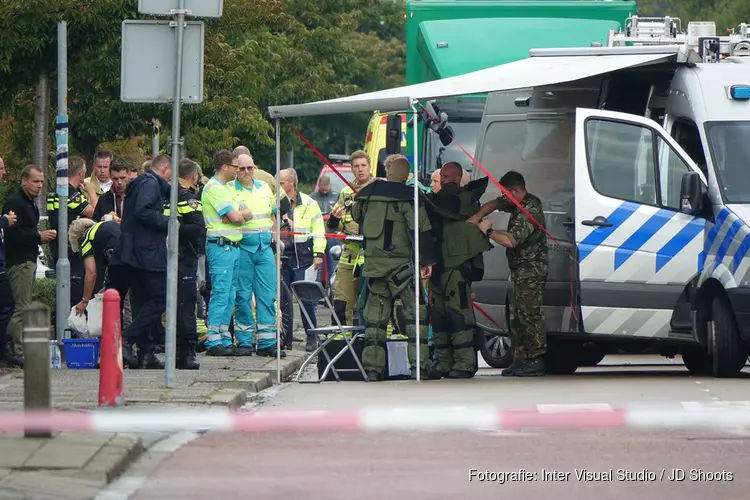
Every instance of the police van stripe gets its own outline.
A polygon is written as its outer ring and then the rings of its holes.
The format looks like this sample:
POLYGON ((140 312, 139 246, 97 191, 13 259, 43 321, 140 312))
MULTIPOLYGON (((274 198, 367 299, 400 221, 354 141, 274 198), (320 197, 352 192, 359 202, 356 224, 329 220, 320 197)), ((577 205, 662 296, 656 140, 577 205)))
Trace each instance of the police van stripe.
POLYGON ((721 243, 716 254, 715 264, 714 268, 718 267, 722 262, 728 251, 733 241, 735 236, 740 229, 744 224, 741 219, 736 219, 731 225, 728 230, 721 243))
POLYGON ((705 229, 705 219, 695 217, 685 226, 660 249, 657 251, 656 260, 656 272, 660 271, 666 265, 694 239, 699 234, 705 229))
POLYGON ((670 210, 660 209, 654 214, 639 228, 621 245, 615 250, 614 261, 614 269, 616 270, 622 265, 636 252, 642 248, 644 244, 652 238, 670 219, 676 215, 676 212, 670 210))
POLYGON ((729 210, 725 208, 721 210, 716 218, 714 225, 709 232, 706 238, 704 249, 705 254, 709 252, 725 220, 729 215, 729 210))
POLYGON ((741 262, 745 257, 750 249, 750 234, 747 234, 742 241, 740 245, 735 252, 733 259, 732 272, 737 273, 741 262))
POLYGON ((579 245, 579 262, 581 262, 599 246, 626 220, 642 205, 636 203, 625 201, 614 211, 607 217, 608 221, 613 224, 611 227, 597 227, 583 239, 579 245))

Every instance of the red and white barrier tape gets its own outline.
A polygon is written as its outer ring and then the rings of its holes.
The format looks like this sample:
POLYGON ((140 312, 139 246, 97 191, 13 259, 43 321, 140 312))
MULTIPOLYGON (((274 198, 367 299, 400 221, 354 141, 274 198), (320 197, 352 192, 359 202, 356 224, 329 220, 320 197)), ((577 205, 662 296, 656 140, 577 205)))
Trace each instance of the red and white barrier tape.
POLYGON ((176 432, 180 431, 269 432, 289 431, 298 432, 352 432, 356 433, 430 431, 511 431, 528 430, 665 429, 750 430, 750 408, 710 408, 694 411, 677 410, 669 408, 642 408, 599 410, 565 410, 546 412, 523 410, 499 410, 493 407, 475 407, 420 407, 366 408, 349 411, 281 411, 229 412, 225 410, 155 410, 111 409, 88 412, 0 412, 0 432, 22 432, 26 430, 60 432, 100 433, 176 432))

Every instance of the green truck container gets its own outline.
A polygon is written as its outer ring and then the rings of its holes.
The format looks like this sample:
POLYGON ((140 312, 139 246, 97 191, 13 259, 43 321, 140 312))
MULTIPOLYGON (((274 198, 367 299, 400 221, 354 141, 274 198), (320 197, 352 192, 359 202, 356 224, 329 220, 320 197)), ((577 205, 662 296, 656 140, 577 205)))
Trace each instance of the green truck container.
MULTIPOLYGON (((635 1, 628 0, 408 0, 405 4, 406 26, 406 84, 410 85, 459 75, 526 58, 532 48, 548 48, 585 47, 597 42, 606 45, 610 30, 619 30, 628 17, 637 13, 635 1)), ((436 100, 437 108, 446 113, 455 138, 473 155, 486 96, 467 96, 463 97, 436 100)), ((445 147, 433 130, 423 134, 424 129, 420 127, 420 180, 429 186, 429 175, 446 161, 457 160, 468 169, 472 167, 465 154, 453 142, 445 147)), ((413 130, 407 133, 407 155, 413 159, 413 130)))

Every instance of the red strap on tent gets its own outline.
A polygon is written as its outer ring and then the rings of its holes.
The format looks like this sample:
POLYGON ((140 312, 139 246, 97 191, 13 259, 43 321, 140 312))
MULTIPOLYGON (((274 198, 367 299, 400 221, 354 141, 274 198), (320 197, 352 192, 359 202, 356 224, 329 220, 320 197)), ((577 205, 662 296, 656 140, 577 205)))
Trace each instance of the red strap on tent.
MULTIPOLYGON (((500 184, 498 180, 493 177, 474 156, 469 153, 450 133, 441 126, 441 128, 452 140, 469 158, 473 163, 479 167, 482 171, 500 190, 504 195, 516 205, 522 213, 523 213, 552 240, 556 243, 558 242, 546 229, 543 225, 536 220, 521 204, 520 202, 513 197, 505 187, 500 184)), ((430 119, 437 123, 440 121, 433 117, 420 103, 419 105, 430 119)))
POLYGON ((355 192, 358 191, 349 182, 331 163, 314 145, 299 132, 296 128, 292 127, 293 132, 322 160, 328 167, 332 169, 335 174, 350 188, 355 192))

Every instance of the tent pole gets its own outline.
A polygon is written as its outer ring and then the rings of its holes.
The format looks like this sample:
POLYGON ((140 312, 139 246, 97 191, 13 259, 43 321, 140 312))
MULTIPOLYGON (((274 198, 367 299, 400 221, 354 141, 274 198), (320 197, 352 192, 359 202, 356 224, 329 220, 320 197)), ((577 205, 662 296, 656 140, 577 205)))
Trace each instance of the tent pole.
POLYGON ((281 158, 280 131, 280 120, 278 117, 275 121, 276 163, 276 188, 275 192, 276 218, 276 229, 275 233, 276 243, 276 259, 277 281, 276 304, 276 332, 277 354, 277 383, 281 385, 281 374, 280 363, 282 318, 281 303, 281 282, 282 278, 281 263, 281 247, 280 230, 281 224, 280 205, 281 191, 280 180, 281 158))
POLYGON ((421 365, 420 361, 421 343, 420 321, 421 287, 422 282, 419 263, 420 248, 419 243, 419 192, 418 169, 418 129, 417 110, 415 105, 417 101, 413 100, 411 105, 413 113, 412 118, 414 121, 413 131, 414 135, 414 159, 413 157, 414 202, 413 206, 414 212, 414 263, 415 303, 416 343, 416 379, 418 383, 421 379, 421 365))

